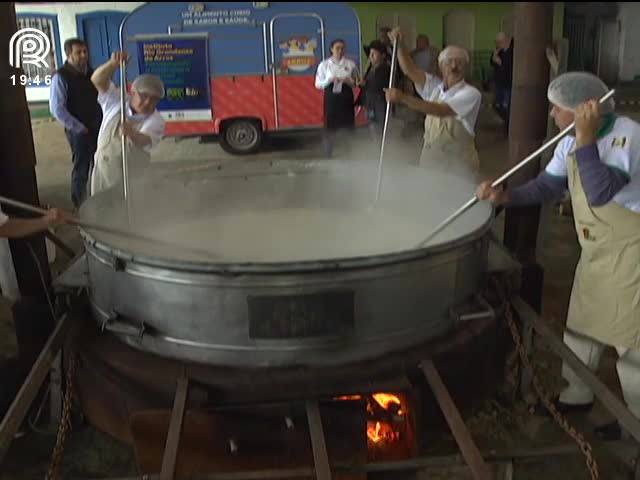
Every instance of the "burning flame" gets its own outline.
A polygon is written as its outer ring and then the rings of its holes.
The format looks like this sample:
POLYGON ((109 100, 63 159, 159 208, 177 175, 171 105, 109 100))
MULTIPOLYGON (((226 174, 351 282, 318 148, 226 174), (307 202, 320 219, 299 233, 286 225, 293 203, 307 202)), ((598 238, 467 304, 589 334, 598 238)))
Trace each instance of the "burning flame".
MULTIPOLYGON (((390 405, 393 403, 399 406, 401 405, 400 399, 395 395, 387 393, 377 393, 372 395, 374 399, 384 410, 389 410, 390 405)), ((400 415, 402 413, 398 412, 400 415)))
POLYGON ((379 443, 383 441, 389 441, 391 442, 399 440, 400 434, 398 431, 394 430, 392 426, 385 422, 378 422, 368 422, 367 431, 367 435, 369 440, 375 444, 379 443))
POLYGON ((363 398, 359 395, 344 395, 346 396, 342 396, 334 398, 335 400, 342 401, 351 401, 360 400, 363 398))
MULTIPOLYGON (((400 436, 400 432, 396 430, 392 424, 384 421, 367 421, 367 436, 370 442, 374 444, 378 444, 382 442, 393 442, 399 440, 400 436)), ((372 395, 373 400, 383 409, 395 415, 404 416, 405 414, 401 407, 402 403, 398 396, 388 393, 377 393, 372 395)), ((335 400, 344 401, 349 401, 361 400, 363 397, 359 395, 347 395, 336 397, 335 400)), ((367 404, 367 413, 371 415, 375 415, 374 405, 369 401, 367 404)))
MULTIPOLYGON (((367 424, 367 436, 371 443, 376 444, 384 441, 391 442, 399 440, 401 434, 390 423, 377 421, 369 421, 367 424)), ((402 416, 404 413, 401 408, 401 401, 398 396, 388 393, 376 393, 371 396, 378 405, 384 409, 393 413, 394 409, 397 409, 396 414, 402 416)), ((368 404, 367 411, 373 415, 373 407, 368 404)))

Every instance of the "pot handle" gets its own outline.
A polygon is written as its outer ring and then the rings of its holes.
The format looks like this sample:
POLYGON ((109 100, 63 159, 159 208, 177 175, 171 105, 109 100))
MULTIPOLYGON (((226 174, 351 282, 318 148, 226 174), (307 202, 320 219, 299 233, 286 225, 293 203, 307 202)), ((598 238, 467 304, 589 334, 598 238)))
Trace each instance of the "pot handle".
POLYGON ((481 295, 476 294, 474 304, 479 305, 479 310, 468 313, 460 314, 457 308, 451 308, 450 313, 451 317, 455 320, 457 324, 473 320, 477 320, 487 318, 495 318, 496 314, 495 310, 491 306, 481 295))
POLYGON ((109 316, 103 322, 101 326, 101 331, 108 331, 115 334, 135 337, 141 342, 147 328, 141 320, 138 326, 133 325, 121 320, 124 318, 121 314, 114 310, 113 310, 109 316))

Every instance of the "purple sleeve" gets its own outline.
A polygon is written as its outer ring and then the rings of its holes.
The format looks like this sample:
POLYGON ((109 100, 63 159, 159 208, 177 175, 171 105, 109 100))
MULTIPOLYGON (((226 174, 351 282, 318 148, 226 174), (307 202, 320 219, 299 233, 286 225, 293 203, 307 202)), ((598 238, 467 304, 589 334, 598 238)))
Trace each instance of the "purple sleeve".
POLYGON ((611 167, 601 162, 597 145, 596 143, 576 149, 576 159, 581 181, 589 204, 593 206, 601 206, 607 203, 628 183, 629 179, 627 175, 620 170, 611 167))
POLYGON ((563 177, 555 176, 543 171, 534 179, 510 191, 510 200, 506 206, 508 207, 532 205, 537 204, 557 201, 561 199, 567 188, 567 178, 563 177))

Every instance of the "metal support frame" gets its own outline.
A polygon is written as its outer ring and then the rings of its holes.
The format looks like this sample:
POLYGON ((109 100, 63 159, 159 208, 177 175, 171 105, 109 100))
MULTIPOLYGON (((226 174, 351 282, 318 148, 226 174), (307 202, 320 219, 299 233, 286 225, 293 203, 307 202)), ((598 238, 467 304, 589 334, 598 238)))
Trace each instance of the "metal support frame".
POLYGON ((634 438, 636 442, 640 442, 640 420, 633 415, 622 401, 616 397, 606 385, 576 356, 552 330, 546 322, 520 297, 516 297, 512 303, 524 324, 532 327, 555 353, 562 358, 580 378, 593 392, 603 405, 619 422, 626 431, 634 438))
MULTIPOLYGON (((432 361, 424 360, 419 365, 436 398, 462 454, 436 457, 420 457, 397 461, 356 464, 349 462, 329 462, 320 412, 317 399, 307 400, 305 404, 309 427, 314 460, 314 466, 283 469, 271 469, 203 474, 194 476, 194 480, 253 480, 288 479, 308 477, 320 480, 331 480, 331 471, 357 474, 427 470, 470 470, 474 479, 488 480, 495 478, 488 461, 501 468, 499 477, 508 480, 513 479, 514 463, 545 461, 552 456, 580 455, 582 450, 574 443, 528 449, 510 449, 502 451, 493 450, 486 452, 480 452, 432 361)), ((176 394, 162 467, 163 473, 143 476, 144 480, 164 480, 173 479, 182 424, 187 397, 188 381, 185 374, 178 382, 176 394), (170 476, 163 476, 165 471, 170 472, 170 476)), ((541 322, 524 302, 518 298, 515 303, 517 307, 527 315, 526 322, 530 322, 539 331, 547 332, 548 327, 541 322), (533 320, 528 315, 534 315, 533 320)), ((561 345, 553 344, 552 349, 563 347, 568 350, 558 338, 553 338, 561 345)), ((136 480, 141 477, 124 477, 110 480, 136 480)), ((621 442, 610 442, 622 448, 621 442)), ((636 478, 640 478, 636 467, 636 478)))
MULTIPOLYGON (((332 480, 332 467, 329 460, 318 400, 306 400, 305 405, 314 460, 313 468, 305 467, 289 469, 275 469, 241 472, 230 472, 200 475, 195 478, 202 479, 246 480, 259 479, 314 477, 318 480, 332 480)), ((432 361, 426 359, 420 365, 457 442, 465 462, 476 480, 491 480, 493 475, 474 441, 432 361)), ((160 475, 145 475, 146 480, 174 480, 175 469, 188 391, 188 379, 185 372, 178 382, 160 475)), ((403 461, 375 463, 364 465, 342 464, 337 463, 333 467, 337 469, 365 473, 392 471, 415 470, 430 468, 457 467, 460 463, 459 456, 439 458, 416 458, 403 461)), ((545 451, 541 454, 536 451, 525 453, 524 456, 537 456, 544 458, 551 453, 560 454, 580 453, 574 444, 545 451)), ((516 452, 505 458, 507 477, 513 469, 512 462, 516 452)), ((497 456, 494 451, 486 457, 497 456)))
POLYGON ((54 331, 50 336, 33 366, 28 376, 13 401, 9 409, 0 423, 0 464, 4 458, 17 432, 46 377, 52 364, 61 350, 63 344, 73 324, 72 316, 64 315, 58 323, 54 331))
MULTIPOLYGON (((532 384, 533 380, 533 373, 527 369, 520 363, 519 369, 520 381, 520 395, 526 400, 530 398, 533 394, 532 384)), ((532 325, 525 324, 521 330, 521 336, 524 348, 527 353, 531 352, 533 348, 533 341, 534 333, 532 325)))
POLYGON ((62 357, 62 350, 60 350, 52 363, 50 370, 50 399, 49 403, 50 417, 50 421, 55 424, 59 424, 62 419, 63 401, 62 403, 63 394, 63 390, 62 386, 64 373, 62 357))
POLYGON ((165 447, 160 476, 160 480, 172 480, 174 479, 178 453, 181 436, 185 410, 187 400, 189 381, 187 377, 184 375, 178 379, 173 408, 166 440, 165 447))
MULTIPOLYGON (((449 455, 445 456, 419 457, 407 460, 369 463, 362 465, 338 462, 330 464, 332 469, 344 473, 361 474, 387 472, 406 472, 427 469, 448 469, 454 467, 465 467, 465 460, 459 455, 449 455)), ((543 462, 548 460, 549 456, 581 455, 581 451, 574 443, 531 449, 519 449, 484 452, 483 457, 486 461, 506 466, 507 472, 511 463, 543 462)), ((289 479, 315 476, 315 469, 311 467, 299 467, 299 468, 255 470, 239 472, 223 472, 193 476, 193 480, 256 480, 289 479)), ((122 478, 113 478, 108 480, 140 480, 140 477, 124 477, 122 478)), ((146 475, 145 480, 159 480, 159 475, 146 475)))
POLYGON ((469 466, 473 474, 474 479, 481 480, 490 480, 493 476, 474 441, 438 372, 431 360, 426 360, 421 363, 420 367, 424 374, 432 390, 465 460, 469 466))
POLYGON ((310 432, 311 441, 313 453, 315 469, 315 478, 318 480, 331 480, 331 470, 325 440, 321 417, 319 409, 318 402, 314 400, 306 401, 306 410, 310 432))
MULTIPOLYGON (((308 419, 314 462, 314 466, 289 469, 271 469, 255 471, 214 473, 193 477, 202 480, 226 480, 315 477, 320 480, 331 480, 332 471, 359 473, 410 471, 429 469, 468 468, 476 479, 491 479, 493 475, 487 462, 497 463, 504 467, 504 477, 512 478, 514 461, 539 461, 552 456, 581 454, 575 443, 532 449, 518 449, 501 452, 493 451, 481 453, 474 441, 432 361, 428 359, 421 362, 419 366, 432 390, 462 454, 442 457, 419 457, 401 461, 381 462, 357 465, 343 462, 329 462, 320 412, 317 399, 307 400, 305 405, 308 419)), ((626 407, 575 355, 537 314, 519 296, 512 303, 522 321, 524 330, 531 332, 524 340, 526 348, 531 349, 533 332, 537 332, 556 354, 560 356, 593 391, 609 412, 613 414, 636 441, 640 442, 640 422, 626 407)), ((0 463, 7 452, 16 431, 26 414, 73 325, 73 315, 65 315, 61 319, 46 344, 0 425, 0 463)), ((173 407, 160 474, 145 475, 146 480, 170 480, 174 478, 189 388, 189 381, 186 370, 178 380, 173 407)), ((636 479, 640 480, 640 461, 632 465, 636 479)), ((524 377, 521 386, 527 387, 528 377, 524 377)), ((140 477, 128 477, 132 480, 140 477)))

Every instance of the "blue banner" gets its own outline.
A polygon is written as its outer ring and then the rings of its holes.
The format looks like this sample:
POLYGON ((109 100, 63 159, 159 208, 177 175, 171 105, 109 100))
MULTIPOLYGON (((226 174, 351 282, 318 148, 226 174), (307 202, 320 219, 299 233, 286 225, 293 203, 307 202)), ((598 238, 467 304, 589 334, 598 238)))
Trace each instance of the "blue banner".
POLYGON ((176 38, 166 35, 138 41, 138 64, 140 72, 158 75, 164 81, 166 93, 165 97, 158 105, 158 111, 181 111, 187 113, 194 110, 211 110, 211 104, 208 53, 208 41, 207 37, 189 38, 176 38))

